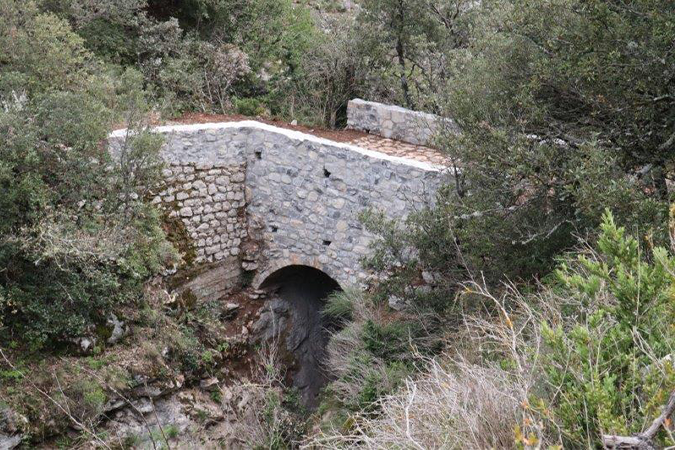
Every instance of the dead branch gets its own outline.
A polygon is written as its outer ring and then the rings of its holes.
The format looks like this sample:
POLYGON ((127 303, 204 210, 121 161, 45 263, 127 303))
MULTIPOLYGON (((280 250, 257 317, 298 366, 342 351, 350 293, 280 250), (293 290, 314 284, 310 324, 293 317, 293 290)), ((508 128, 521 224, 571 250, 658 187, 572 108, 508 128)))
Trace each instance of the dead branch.
POLYGON ((661 427, 665 425, 666 420, 675 413, 675 391, 673 391, 661 414, 657 417, 645 431, 633 436, 602 435, 603 446, 609 449, 624 449, 647 450, 655 450, 659 448, 652 442, 661 427))

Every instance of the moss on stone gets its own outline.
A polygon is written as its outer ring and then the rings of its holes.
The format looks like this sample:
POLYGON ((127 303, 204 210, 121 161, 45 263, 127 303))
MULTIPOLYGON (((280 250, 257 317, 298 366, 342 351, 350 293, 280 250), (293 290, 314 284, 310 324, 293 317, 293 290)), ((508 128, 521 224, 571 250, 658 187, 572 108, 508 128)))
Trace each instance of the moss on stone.
POLYGON ((197 257, 197 253, 193 241, 189 234, 185 225, 179 217, 169 217, 169 214, 165 214, 164 221, 163 219, 164 228, 167 238, 178 250, 183 260, 183 267, 191 267, 194 263, 197 257))

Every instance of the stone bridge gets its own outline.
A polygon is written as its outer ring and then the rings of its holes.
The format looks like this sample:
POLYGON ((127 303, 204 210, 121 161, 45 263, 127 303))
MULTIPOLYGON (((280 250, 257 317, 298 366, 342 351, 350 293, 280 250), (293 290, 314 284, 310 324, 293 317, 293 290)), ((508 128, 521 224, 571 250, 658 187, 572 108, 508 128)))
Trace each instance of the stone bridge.
MULTIPOLYGON (((218 297, 246 272, 255 288, 276 271, 291 265, 308 266, 323 271, 343 287, 361 284, 369 277, 359 263, 369 252, 369 243, 373 237, 363 229, 358 217, 360 212, 368 208, 383 210, 390 218, 401 218, 432 200, 438 187, 448 176, 437 154, 429 148, 394 141, 356 131, 347 132, 346 142, 338 142, 295 130, 253 121, 163 126, 154 129, 166 138, 161 154, 167 164, 164 174, 166 184, 153 200, 164 208, 183 242, 179 245, 189 265, 204 268, 193 272, 183 287, 192 289, 198 298, 218 297)), ((350 104, 350 126, 357 128, 361 117, 372 128, 374 119, 384 121, 388 130, 396 126, 386 115, 388 106, 356 101, 350 104)), ((110 145, 113 152, 119 151, 127 131, 119 129, 110 136, 110 145)), ((417 130, 401 108, 395 108, 395 115, 407 129, 417 130)))
MULTIPOLYGON (((369 255, 372 236, 360 225, 359 214, 367 208, 382 210, 389 218, 403 218, 416 209, 432 201, 438 188, 448 178, 443 156, 431 149, 416 144, 425 143, 434 133, 420 128, 432 124, 427 115, 362 101, 353 101, 348 109, 350 130, 339 132, 317 131, 285 124, 280 127, 252 121, 163 126, 154 130, 166 137, 161 154, 167 165, 162 186, 153 201, 164 210, 170 237, 178 246, 185 260, 182 268, 168 280, 175 293, 198 302, 214 300, 227 308, 231 288, 251 283, 253 291, 248 294, 253 300, 267 293, 265 303, 232 304, 234 308, 254 310, 253 322, 246 313, 241 315, 242 337, 252 333, 254 342, 278 339, 289 371, 289 380, 299 391, 305 406, 316 406, 319 391, 331 377, 322 370, 330 330, 335 324, 327 323, 321 312, 327 295, 337 289, 367 284, 369 274, 361 267, 361 259, 369 255), (381 136, 397 137, 398 142, 381 136)), ((120 153, 127 131, 121 130, 110 135, 112 153, 120 153)))

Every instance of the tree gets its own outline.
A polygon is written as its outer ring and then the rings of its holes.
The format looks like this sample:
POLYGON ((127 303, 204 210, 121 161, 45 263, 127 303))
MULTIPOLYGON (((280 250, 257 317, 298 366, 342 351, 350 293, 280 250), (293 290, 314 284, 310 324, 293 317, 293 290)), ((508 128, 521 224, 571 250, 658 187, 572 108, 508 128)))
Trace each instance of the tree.
POLYGON ((461 0, 364 0, 363 9, 358 18, 361 26, 359 34, 366 44, 372 59, 377 60, 381 66, 379 76, 391 70, 395 70, 399 85, 403 103, 409 108, 433 105, 433 99, 428 97, 439 87, 438 82, 445 79, 445 54, 466 44, 468 22, 465 17, 470 9, 469 1, 461 0), (392 69, 392 62, 397 68, 392 69))
POLYGON ((674 5, 668 1, 588 2, 577 0, 549 0, 538 2, 515 0, 482 2, 472 8, 472 34, 465 47, 448 52, 448 80, 445 89, 439 89, 444 114, 459 125, 462 134, 443 133, 436 142, 458 165, 458 182, 441 192, 435 207, 418 216, 408 229, 415 253, 405 266, 413 265, 425 270, 447 275, 439 285, 448 288, 470 273, 496 283, 503 278, 530 280, 532 276, 545 276, 554 264, 556 256, 576 245, 578 235, 592 234, 600 222, 604 208, 609 207, 621 222, 656 246, 668 242, 667 221, 670 196, 668 189, 675 179, 675 154, 671 136, 675 127, 675 52, 674 5), (465 271, 454 271, 458 262, 465 271))
POLYGON ((365 50, 355 31, 353 22, 342 17, 336 19, 327 15, 321 17, 321 27, 326 32, 318 36, 314 44, 302 57, 301 68, 302 76, 297 79, 297 93, 294 93, 292 100, 299 114, 306 115, 308 119, 316 119, 316 109, 320 110, 323 124, 333 128, 346 125, 346 111, 349 100, 359 97, 364 89, 365 79, 371 68, 364 52, 365 50))
POLYGON ((175 260, 175 253, 166 240, 156 211, 145 202, 145 191, 158 180, 161 164, 157 153, 162 142, 141 128, 143 111, 147 109, 140 74, 135 71, 111 74, 104 70, 65 21, 51 14, 40 13, 34 3, 0 0, 0 105, 0 214, 0 341, 12 340, 36 347, 61 342, 80 335, 100 323, 117 307, 141 299, 143 281, 175 260), (103 145, 112 124, 124 120, 139 131, 128 143, 125 158, 113 161, 103 145))

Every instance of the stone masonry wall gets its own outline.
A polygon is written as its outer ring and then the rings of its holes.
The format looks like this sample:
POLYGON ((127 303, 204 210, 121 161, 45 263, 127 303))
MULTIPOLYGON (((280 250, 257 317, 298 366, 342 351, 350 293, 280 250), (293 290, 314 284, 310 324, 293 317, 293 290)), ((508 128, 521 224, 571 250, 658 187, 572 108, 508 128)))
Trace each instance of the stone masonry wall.
POLYGON ((212 262, 219 261, 229 256, 239 255, 239 246, 246 233, 244 191, 245 169, 244 165, 231 165, 220 162, 204 162, 198 163, 173 161, 163 173, 167 185, 153 201, 167 208, 169 217, 181 219, 195 247, 195 262, 212 262))
MULTIPOLYGON (((371 207, 383 210, 391 217, 404 217, 416 207, 432 199, 437 189, 448 175, 438 166, 387 155, 256 122, 241 122, 160 127, 155 130, 167 136, 161 156, 169 163, 165 172, 166 188, 154 199, 184 225, 195 250, 195 263, 232 265, 236 258, 241 259, 242 245, 248 239, 258 242, 255 264, 246 268, 257 268, 253 285, 257 285, 276 270, 291 264, 307 265, 322 270, 344 286, 358 284, 368 276, 360 269, 360 259, 368 254, 368 244, 373 237, 361 227, 358 216, 363 209, 371 207)), ((118 151, 124 136, 124 130, 111 134, 110 145, 113 152, 118 151)))
MULTIPOLYGON (((350 100, 347 108, 348 128, 363 131, 384 137, 402 141, 417 145, 429 145, 443 123, 443 119, 435 115, 411 110, 396 106, 367 101, 359 99, 350 100)), ((446 129, 456 132, 458 127, 450 120, 445 118, 446 129)))

